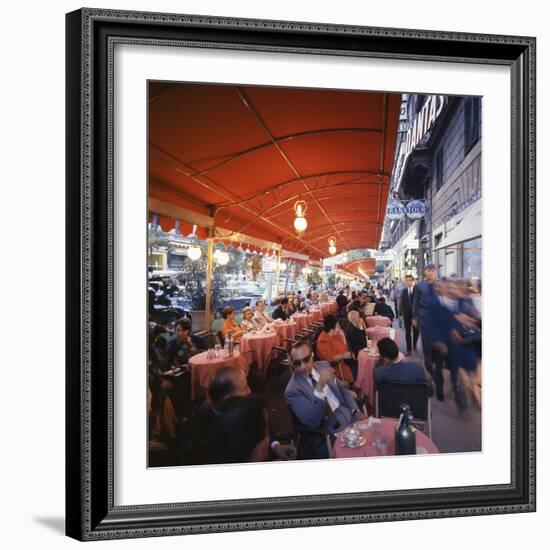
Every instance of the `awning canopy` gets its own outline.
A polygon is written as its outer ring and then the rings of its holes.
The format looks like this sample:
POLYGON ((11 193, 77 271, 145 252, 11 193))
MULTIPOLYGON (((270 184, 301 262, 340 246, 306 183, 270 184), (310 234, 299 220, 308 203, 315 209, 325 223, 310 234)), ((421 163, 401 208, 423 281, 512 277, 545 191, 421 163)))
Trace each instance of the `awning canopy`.
POLYGON ((152 83, 149 90, 149 198, 214 218, 215 226, 281 244, 287 250, 308 255, 317 259, 328 255, 328 238, 334 237, 338 251, 360 248, 377 248, 381 235, 393 158, 400 99, 398 94, 306 89, 195 84, 152 83), (302 235, 297 235, 293 226, 295 215, 292 205, 298 200, 306 201, 308 228, 302 235))
POLYGON ((359 259, 354 259, 342 264, 338 264, 338 268, 346 271, 354 275, 363 277, 375 274, 376 258, 361 258, 359 259))

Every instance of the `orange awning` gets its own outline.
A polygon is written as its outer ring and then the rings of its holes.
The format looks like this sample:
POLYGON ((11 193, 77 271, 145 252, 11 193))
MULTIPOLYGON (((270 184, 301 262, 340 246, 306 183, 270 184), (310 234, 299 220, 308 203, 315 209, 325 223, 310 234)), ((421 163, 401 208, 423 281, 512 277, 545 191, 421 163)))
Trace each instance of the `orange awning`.
POLYGON ((362 258, 360 259, 356 259, 340 264, 338 264, 338 268, 356 276, 362 276, 366 275, 369 276, 375 274, 376 258, 362 258))
POLYGON ((381 235, 393 159, 400 102, 400 94, 306 89, 194 84, 149 83, 149 197, 214 218, 215 225, 258 238, 281 244, 285 249, 318 258, 328 256, 328 237, 335 237, 338 252, 359 248, 377 248, 381 235), (294 230, 294 202, 299 199, 307 203, 308 229, 300 237, 294 230))

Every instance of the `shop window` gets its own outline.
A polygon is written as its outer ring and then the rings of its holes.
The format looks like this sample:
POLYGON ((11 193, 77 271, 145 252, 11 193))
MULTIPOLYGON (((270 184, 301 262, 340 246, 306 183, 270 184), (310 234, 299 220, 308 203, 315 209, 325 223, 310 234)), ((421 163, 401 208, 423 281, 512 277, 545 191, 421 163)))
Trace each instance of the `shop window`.
POLYGON ((481 279, 482 275, 482 259, 481 238, 463 242, 462 276, 468 279, 481 279))
POLYGON ((434 166, 434 171, 435 187, 437 191, 442 187, 443 183, 443 149, 441 148, 435 153, 434 166))
POLYGON ((467 153, 480 138, 480 98, 476 97, 472 97, 467 99, 464 106, 465 120, 465 153, 467 153))

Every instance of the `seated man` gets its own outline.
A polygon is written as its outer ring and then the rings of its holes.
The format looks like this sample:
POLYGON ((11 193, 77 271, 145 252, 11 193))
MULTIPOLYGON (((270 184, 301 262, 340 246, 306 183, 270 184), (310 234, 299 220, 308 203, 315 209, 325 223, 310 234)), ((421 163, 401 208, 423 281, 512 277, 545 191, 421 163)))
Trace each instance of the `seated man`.
POLYGON ((266 305, 265 307, 265 302, 262 298, 256 302, 256 309, 254 313, 253 320, 258 330, 264 329, 265 325, 273 322, 273 318, 265 311, 266 305))
POLYGON ((321 361, 314 363, 312 352, 307 342, 302 341, 296 343, 291 350, 291 357, 294 370, 285 390, 285 398, 292 412, 301 426, 307 431, 302 436, 300 441, 299 458, 329 458, 324 433, 334 435, 365 416, 360 412, 350 391, 336 379, 334 371, 328 362, 321 361))
POLYGON ((275 320, 280 319, 286 321, 290 317, 289 306, 289 302, 287 297, 283 297, 278 306, 274 310, 271 317, 275 320))
POLYGON ((387 317, 393 322, 394 318, 394 313, 392 308, 386 302, 384 296, 381 296, 376 304, 374 308, 374 314, 382 316, 387 317))
POLYGON ((403 354, 399 352, 397 344, 390 338, 382 338, 377 343, 380 359, 374 370, 374 378, 377 383, 383 381, 399 383, 408 383, 412 384, 419 383, 427 383, 430 388, 430 395, 433 395, 433 381, 420 362, 409 360, 405 360, 403 354))
MULTIPOLYGON (((248 396, 251 391, 244 373, 239 367, 227 366, 218 369, 212 378, 208 390, 208 399, 203 405, 199 413, 198 423, 199 427, 198 440, 195 445, 195 455, 194 462, 199 463, 205 462, 212 451, 211 446, 211 436, 219 419, 223 414, 225 401, 231 398, 248 396)), ((296 454, 296 448, 290 444, 284 444, 272 438, 270 448, 274 458, 284 460, 293 459, 296 454)))

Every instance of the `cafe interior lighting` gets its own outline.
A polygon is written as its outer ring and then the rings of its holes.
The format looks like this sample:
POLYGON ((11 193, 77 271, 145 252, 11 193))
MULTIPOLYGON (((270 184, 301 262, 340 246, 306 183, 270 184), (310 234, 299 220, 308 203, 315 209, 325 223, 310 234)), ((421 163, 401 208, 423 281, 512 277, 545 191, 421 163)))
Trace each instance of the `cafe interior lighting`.
POLYGON ((336 247, 336 241, 334 237, 330 237, 328 243, 329 241, 329 249, 328 247, 329 253, 332 257, 333 256, 335 255, 337 250, 336 247))
POLYGON ((307 229, 308 223, 305 217, 305 213, 307 210, 307 204, 302 200, 298 200, 294 205, 294 210, 296 216, 294 220, 294 227, 297 233, 299 234, 303 233, 307 229))

